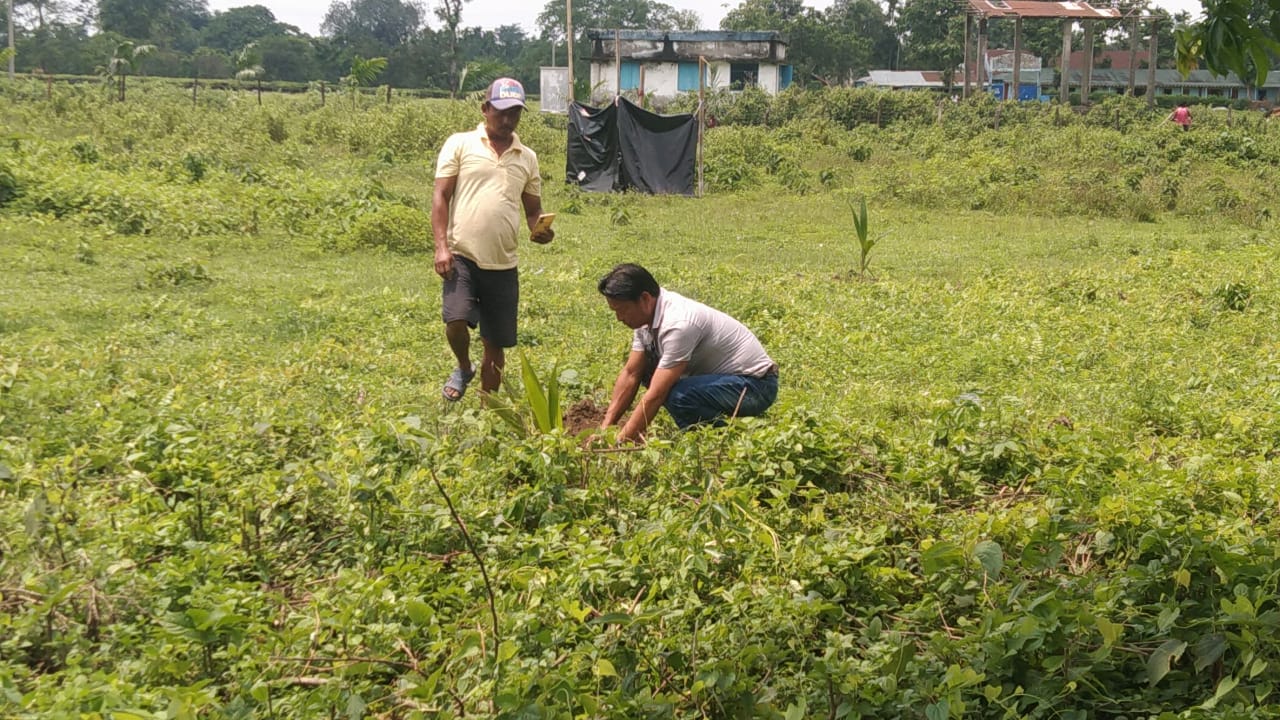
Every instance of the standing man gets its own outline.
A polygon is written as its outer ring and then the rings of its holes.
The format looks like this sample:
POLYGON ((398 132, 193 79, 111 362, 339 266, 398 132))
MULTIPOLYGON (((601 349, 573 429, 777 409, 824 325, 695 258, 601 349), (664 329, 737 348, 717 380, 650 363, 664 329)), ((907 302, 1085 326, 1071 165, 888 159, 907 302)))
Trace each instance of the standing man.
POLYGON ((631 406, 641 384, 649 387, 639 405, 622 427, 617 438, 623 442, 641 441, 660 407, 666 407, 679 429, 702 423, 720 423, 727 417, 760 415, 775 402, 778 388, 778 368, 753 333, 730 315, 660 287, 649 271, 635 264, 619 264, 599 281, 598 288, 619 321, 634 330, 631 351, 613 387, 611 400, 601 424, 602 429, 617 423, 631 406))
MULTIPOLYGON (((505 363, 504 348, 515 346, 518 297, 517 245, 521 220, 532 231, 542 211, 539 167, 535 152, 522 144, 515 132, 526 104, 523 86, 512 78, 499 78, 492 83, 480 108, 484 121, 474 131, 453 134, 441 148, 436 169, 431 217, 435 248, 435 271, 444 279, 442 308, 447 341, 458 363, 441 390, 446 400, 459 401, 476 372, 470 356, 471 328, 478 324, 483 347, 480 390, 490 393, 498 388, 505 363)), ((531 234, 532 242, 549 243, 555 234, 548 228, 531 234)))

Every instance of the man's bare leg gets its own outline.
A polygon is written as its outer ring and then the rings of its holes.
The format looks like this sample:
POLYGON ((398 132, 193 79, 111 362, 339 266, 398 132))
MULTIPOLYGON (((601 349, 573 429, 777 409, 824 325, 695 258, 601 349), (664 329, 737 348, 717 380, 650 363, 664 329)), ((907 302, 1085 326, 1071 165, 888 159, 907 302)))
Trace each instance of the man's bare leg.
POLYGON ((482 338, 484 352, 481 367, 481 391, 488 393, 497 390, 501 383, 502 374, 505 367, 505 356, 504 349, 500 346, 492 344, 489 340, 482 338))
POLYGON ((462 320, 446 323, 446 338, 451 349, 456 358, 457 366, 465 371, 470 371, 472 367, 470 356, 471 334, 467 322, 462 320))
POLYGON ((465 381, 470 374, 475 372, 470 357, 470 349, 471 337, 470 330, 465 320, 446 323, 446 338, 457 363, 457 368, 463 372, 463 379, 461 383, 461 391, 452 384, 456 381, 452 377, 444 389, 445 397, 450 400, 459 400, 465 390, 465 381))

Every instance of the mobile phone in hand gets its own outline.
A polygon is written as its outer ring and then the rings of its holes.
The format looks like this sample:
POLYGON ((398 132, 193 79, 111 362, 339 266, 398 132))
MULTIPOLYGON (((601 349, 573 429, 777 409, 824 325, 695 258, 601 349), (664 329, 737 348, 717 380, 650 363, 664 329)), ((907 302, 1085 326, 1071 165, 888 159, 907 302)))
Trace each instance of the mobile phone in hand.
POLYGON ((555 213, 545 213, 540 215, 531 231, 531 234, 536 234, 550 229, 556 215, 555 213))

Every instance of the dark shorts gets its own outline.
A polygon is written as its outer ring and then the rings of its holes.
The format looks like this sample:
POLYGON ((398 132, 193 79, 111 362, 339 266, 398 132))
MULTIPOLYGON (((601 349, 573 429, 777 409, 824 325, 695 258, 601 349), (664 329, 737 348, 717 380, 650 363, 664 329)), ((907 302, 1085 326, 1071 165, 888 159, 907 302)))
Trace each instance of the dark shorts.
POLYGON ((516 322, 519 294, 518 269, 488 270, 481 269, 470 259, 454 254, 453 276, 443 282, 442 312, 444 323, 465 320, 472 327, 479 326, 481 337, 499 347, 512 347, 516 345, 517 329, 516 322))

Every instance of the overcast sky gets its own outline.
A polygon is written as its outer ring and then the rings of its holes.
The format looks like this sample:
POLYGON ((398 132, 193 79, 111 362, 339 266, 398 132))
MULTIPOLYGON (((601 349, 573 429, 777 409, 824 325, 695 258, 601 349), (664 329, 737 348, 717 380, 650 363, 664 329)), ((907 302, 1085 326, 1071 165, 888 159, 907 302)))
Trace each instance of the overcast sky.
MULTIPOLYGON (((467 0, 463 10, 463 24, 469 27, 478 26, 489 29, 506 24, 520 24, 530 35, 535 33, 535 19, 545 5, 542 0, 467 0)), ((320 25, 330 4, 324 0, 208 0, 209 7, 216 11, 247 5, 259 4, 268 7, 279 21, 294 25, 309 35, 320 35, 320 25)), ((739 4, 738 0, 661 0, 667 4, 682 10, 691 10, 699 14, 704 29, 718 29, 720 21, 728 11, 739 4)), ((1155 4, 1172 12, 1189 11, 1194 16, 1199 14, 1201 7, 1199 0, 1155 0, 1155 4)), ((822 10, 830 5, 830 0, 806 0, 805 4, 822 10)), ((433 27, 439 28, 439 22, 432 14, 427 21, 433 27)), ((435 3, 431 0, 426 0, 425 4, 432 8, 435 3)))

